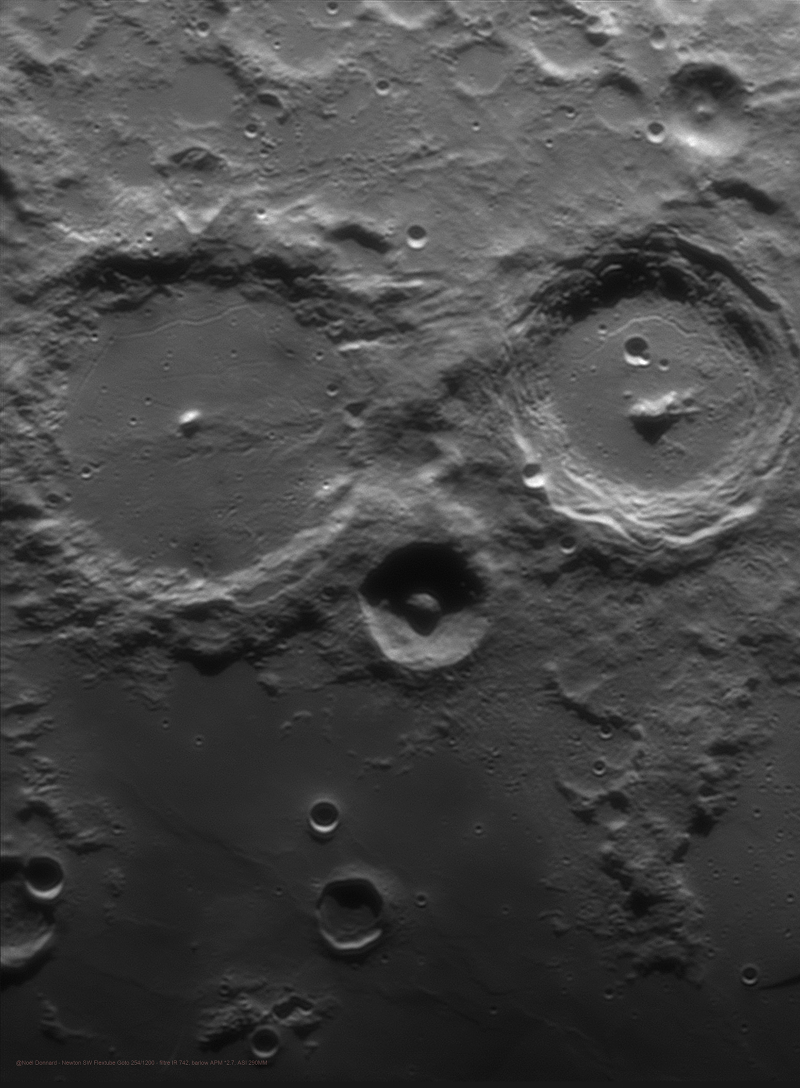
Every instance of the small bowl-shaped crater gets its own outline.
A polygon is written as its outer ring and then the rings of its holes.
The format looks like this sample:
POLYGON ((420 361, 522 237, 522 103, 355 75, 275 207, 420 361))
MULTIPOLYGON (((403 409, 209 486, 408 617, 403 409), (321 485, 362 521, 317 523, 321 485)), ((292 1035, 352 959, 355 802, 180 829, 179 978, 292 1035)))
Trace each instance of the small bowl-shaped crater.
POLYGON ((697 120, 706 120, 722 110, 733 111, 741 108, 745 95, 741 80, 735 73, 723 65, 711 63, 688 62, 671 77, 671 81, 673 93, 680 106, 697 120))
POLYGON ((267 1024, 261 1024, 252 1031, 248 1038, 251 1053, 256 1060, 263 1062, 272 1062, 278 1054, 281 1046, 281 1040, 279 1032, 273 1027, 267 1024))
POLYGON ((649 365, 651 358, 649 345, 647 340, 640 336, 633 336, 626 339, 624 346, 624 356, 627 363, 632 366, 641 367, 649 365))
POLYGON ((522 468, 522 475, 525 486, 533 490, 542 490, 545 486, 545 477, 540 463, 536 461, 527 461, 522 468))
POLYGON ((333 837, 339 826, 341 817, 339 808, 333 801, 326 799, 319 799, 310 806, 307 819, 308 832, 317 840, 326 841, 333 837))
POLYGON ((361 877, 351 877, 331 881, 325 885, 317 903, 317 918, 320 935, 328 949, 336 955, 353 958, 364 956, 380 942, 386 931, 386 921, 383 898, 371 880, 361 877))
POLYGON ((408 227, 406 234, 406 242, 409 248, 414 249, 422 249, 427 245, 428 239, 428 235, 426 229, 420 225, 414 224, 408 227))
POLYGON ((64 871, 62 865, 56 858, 46 855, 36 855, 28 859, 24 869, 25 881, 25 889, 30 898, 39 903, 47 903, 54 902, 62 894, 64 886, 64 871))
POLYGON ((750 987, 756 986, 760 978, 760 973, 756 964, 749 963, 742 966, 740 973, 740 979, 743 985, 750 987))

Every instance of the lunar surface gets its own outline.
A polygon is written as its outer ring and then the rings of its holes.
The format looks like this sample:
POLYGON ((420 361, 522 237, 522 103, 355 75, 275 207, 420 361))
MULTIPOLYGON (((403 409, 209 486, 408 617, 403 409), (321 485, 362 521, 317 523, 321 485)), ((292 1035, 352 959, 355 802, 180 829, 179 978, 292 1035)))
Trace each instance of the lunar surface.
POLYGON ((2 916, 3 1066, 9 1083, 795 1081, 800 1075, 800 222, 800 3, 776 0, 2 0, 3 742, 2 916))

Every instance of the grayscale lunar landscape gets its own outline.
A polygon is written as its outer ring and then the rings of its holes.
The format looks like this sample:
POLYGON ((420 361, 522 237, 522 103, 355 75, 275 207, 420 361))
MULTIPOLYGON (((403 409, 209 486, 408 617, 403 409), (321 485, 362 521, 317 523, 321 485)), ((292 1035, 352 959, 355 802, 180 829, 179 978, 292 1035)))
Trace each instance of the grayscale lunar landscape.
POLYGON ((14 1085, 421 1082, 795 1081, 800 1062, 800 2, 766 0, 2 0, 3 674, 2 977, 4 1074, 14 1085))

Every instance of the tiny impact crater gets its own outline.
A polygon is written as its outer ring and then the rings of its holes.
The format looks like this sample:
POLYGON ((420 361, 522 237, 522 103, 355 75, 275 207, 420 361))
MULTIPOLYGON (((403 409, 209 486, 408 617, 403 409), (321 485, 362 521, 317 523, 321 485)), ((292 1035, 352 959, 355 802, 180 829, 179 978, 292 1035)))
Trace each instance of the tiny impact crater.
POLYGON ((333 837, 340 823, 340 810, 334 802, 326 799, 321 799, 314 802, 309 809, 307 821, 309 833, 317 840, 326 841, 333 837))
POLYGON ((409 226, 406 233, 406 242, 409 248, 414 249, 422 249, 427 244, 428 236, 426 229, 420 225, 413 224, 409 226))
POLYGON ((633 336, 626 340, 624 346, 625 361, 630 365, 640 367, 649 365, 651 360, 650 348, 647 340, 640 336, 633 336))
POLYGON ((268 1025, 259 1025, 250 1034, 248 1040, 251 1052, 254 1058, 263 1062, 269 1062, 275 1059, 280 1049, 281 1041, 279 1033, 272 1027, 268 1025))
POLYGON ((740 973, 740 979, 743 985, 750 987, 756 986, 760 978, 760 973, 758 968, 755 964, 749 963, 742 966, 740 973))

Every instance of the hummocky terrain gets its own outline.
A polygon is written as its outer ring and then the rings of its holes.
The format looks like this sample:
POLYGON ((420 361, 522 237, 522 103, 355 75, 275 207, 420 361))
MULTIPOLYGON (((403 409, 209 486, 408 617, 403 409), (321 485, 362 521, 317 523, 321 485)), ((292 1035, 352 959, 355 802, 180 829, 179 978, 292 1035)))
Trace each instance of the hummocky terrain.
POLYGON ((17 1083, 178 1083, 279 1080, 789 1080, 800 1074, 800 825, 800 347, 800 3, 768 0, 2 0, 3 718, 2 958, 6 1069, 17 1083))

